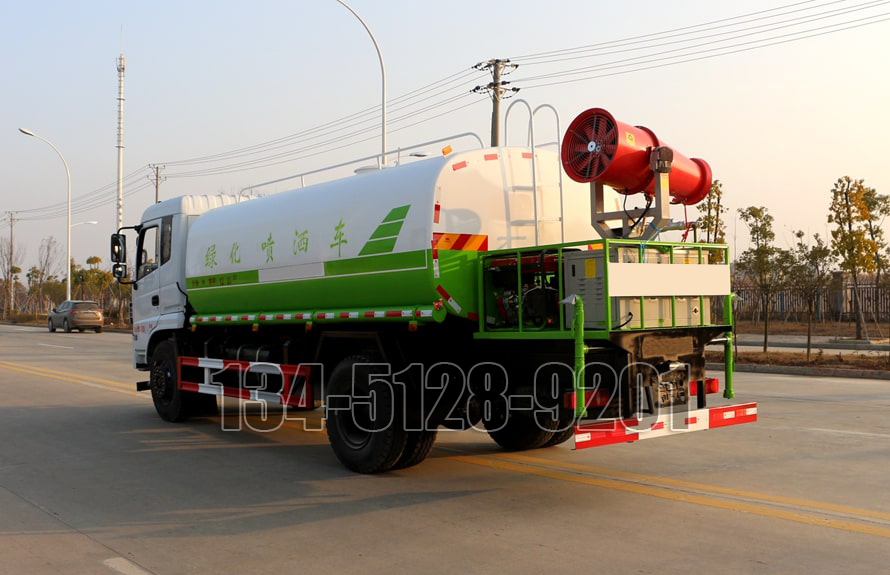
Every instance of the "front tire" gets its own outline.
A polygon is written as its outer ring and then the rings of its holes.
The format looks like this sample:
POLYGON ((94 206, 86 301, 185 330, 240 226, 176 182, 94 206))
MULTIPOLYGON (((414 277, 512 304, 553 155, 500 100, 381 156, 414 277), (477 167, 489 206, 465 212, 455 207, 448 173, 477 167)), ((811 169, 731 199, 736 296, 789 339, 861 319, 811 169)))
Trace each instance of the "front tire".
POLYGON ((71 332, 71 328, 69 323, 67 319, 63 319, 63 328, 65 333, 69 333, 71 332))
POLYGON ((407 436, 401 417, 401 396, 388 381, 373 379, 374 369, 363 364, 374 363, 368 356, 351 356, 341 361, 332 373, 329 381, 326 414, 326 423, 329 441, 336 456, 348 469, 360 473, 379 473, 390 469, 398 462, 405 448, 407 436))
POLYGON ((56 329, 51 318, 48 321, 48 329, 50 333, 55 333, 56 329))
POLYGON ((186 420, 190 415, 189 407, 185 397, 185 393, 178 389, 177 372, 177 352, 174 343, 169 339, 158 344, 152 352, 150 362, 150 380, 149 384, 155 408, 159 416, 166 421, 179 422, 186 420))

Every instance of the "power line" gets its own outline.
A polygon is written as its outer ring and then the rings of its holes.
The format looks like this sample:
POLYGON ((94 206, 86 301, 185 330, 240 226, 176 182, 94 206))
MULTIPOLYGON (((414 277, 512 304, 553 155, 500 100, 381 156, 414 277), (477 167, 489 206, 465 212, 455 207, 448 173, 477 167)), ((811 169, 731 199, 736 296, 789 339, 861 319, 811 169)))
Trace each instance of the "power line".
POLYGON ((526 89, 538 88, 559 85, 574 82, 654 69, 744 52, 821 36, 879 23, 890 20, 890 13, 884 13, 854 20, 766 38, 682 54, 676 54, 659 58, 633 58, 549 74, 522 80, 530 82, 536 79, 546 79, 580 75, 585 73, 622 68, 628 69, 598 74, 588 75, 568 80, 541 83, 529 85, 526 89), (643 60, 633 64, 623 63, 631 60, 643 60), (663 61, 677 59, 671 63, 663 61))
MULTIPOLYGON (((749 22, 742 19, 812 3, 815 0, 806 0, 804 1, 749 13, 671 29, 652 33, 576 47, 524 55, 513 57, 513 60, 522 61, 587 51, 595 51, 602 47, 648 42, 660 36, 667 37, 673 37, 684 34, 674 34, 678 32, 689 33, 684 31, 700 28, 707 30, 723 27, 713 25, 736 20, 743 20, 736 24, 749 22)), ((780 16, 792 13, 820 8, 832 4, 842 3, 848 0, 834 0, 828 3, 803 9, 798 9, 778 14, 780 16)), ((755 21, 769 17, 754 18, 755 21)), ((525 62, 526 65, 533 65, 533 62, 525 62)))
MULTIPOLYGON (((552 78, 580 73, 586 71, 613 67, 617 64, 637 60, 655 61, 652 57, 667 54, 673 54, 677 57, 688 55, 677 52, 716 45, 742 38, 797 26, 803 24, 834 17, 835 16, 823 15, 810 16, 796 19, 791 23, 779 23, 770 28, 752 33, 751 30, 771 25, 760 25, 745 29, 696 38, 669 42, 647 46, 643 48, 626 49, 600 54, 605 55, 624 53, 637 50, 654 48, 673 44, 684 43, 706 38, 717 37, 721 40, 714 40, 686 46, 675 50, 666 50, 607 62, 580 68, 528 77, 524 81, 552 78)), ((795 35, 860 21, 864 19, 880 17, 887 13, 865 17, 861 19, 847 21, 771 37, 752 40, 720 47, 693 53, 699 53, 752 44, 795 35)), ((831 11, 845 14, 890 3, 886 0, 868 2, 868 6, 860 6, 843 10, 831 11)))
MULTIPOLYGON (((181 160, 162 162, 169 167, 237 158, 243 155, 251 155, 261 153, 269 149, 279 149, 284 144, 294 144, 321 133, 329 133, 335 126, 340 126, 337 130, 349 129, 361 124, 377 120, 375 115, 379 112, 379 106, 373 106, 323 124, 283 137, 230 151, 181 160)), ((434 91, 440 92, 446 86, 466 81, 469 76, 477 76, 478 72, 471 68, 451 75, 400 96, 387 101, 387 107, 392 106, 396 110, 407 109, 416 104, 407 103, 419 99, 434 91)))

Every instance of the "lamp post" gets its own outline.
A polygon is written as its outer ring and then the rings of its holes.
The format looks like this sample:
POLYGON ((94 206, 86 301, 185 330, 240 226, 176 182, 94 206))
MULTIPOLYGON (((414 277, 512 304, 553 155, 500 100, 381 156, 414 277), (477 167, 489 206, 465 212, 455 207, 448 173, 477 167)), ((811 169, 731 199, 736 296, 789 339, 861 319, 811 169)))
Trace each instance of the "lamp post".
POLYGON ((335 0, 352 13, 360 22, 367 32, 371 39, 376 50, 380 64, 382 80, 382 102, 381 106, 382 134, 381 167, 386 166, 386 78, 384 62, 381 51, 375 37, 368 26, 358 13, 343 0, 335 0))
POLYGON ((26 129, 19 128, 19 131, 24 134, 38 139, 49 145, 57 154, 63 162, 66 171, 67 181, 67 211, 66 234, 66 300, 71 300, 71 179, 69 167, 64 157, 57 147, 48 140, 26 129))

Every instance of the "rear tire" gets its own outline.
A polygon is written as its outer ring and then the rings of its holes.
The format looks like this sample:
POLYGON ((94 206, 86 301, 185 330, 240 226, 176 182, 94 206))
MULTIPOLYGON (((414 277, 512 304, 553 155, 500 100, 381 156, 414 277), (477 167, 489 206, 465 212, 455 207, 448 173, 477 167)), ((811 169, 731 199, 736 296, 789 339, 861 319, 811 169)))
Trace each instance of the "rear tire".
POLYGON ((413 431, 407 432, 406 444, 402 454, 398 460, 391 469, 404 469, 421 463, 429 454, 435 442, 437 435, 437 430, 426 430, 422 431, 413 431))
POLYGON ((351 356, 341 361, 332 373, 328 385, 326 420, 329 441, 336 456, 348 469, 360 473, 379 473, 390 469, 399 461, 406 445, 407 436, 401 417, 401 395, 388 381, 372 380, 373 370, 361 368, 361 364, 374 363, 368 356, 351 356))
POLYGON ((98 333, 102 333, 103 328, 101 327, 103 326, 99 326, 95 328, 95 332, 98 333))
POLYGON ((71 328, 69 323, 67 319, 63 319, 63 328, 65 333, 69 333, 71 332, 71 328))
POLYGON ((519 451, 533 449, 541 447, 548 443, 554 436, 554 432, 559 425, 558 421, 548 417, 536 418, 531 414, 512 412, 485 423, 489 436, 502 447, 509 451, 519 451))
POLYGON ((55 333, 56 329, 51 319, 49 319, 48 322, 48 329, 50 333, 55 333))
POLYGON ((574 423, 560 422, 558 427, 562 428, 565 424, 569 426, 565 429, 555 431, 553 435, 542 447, 552 447, 564 443, 573 437, 575 432, 574 423))

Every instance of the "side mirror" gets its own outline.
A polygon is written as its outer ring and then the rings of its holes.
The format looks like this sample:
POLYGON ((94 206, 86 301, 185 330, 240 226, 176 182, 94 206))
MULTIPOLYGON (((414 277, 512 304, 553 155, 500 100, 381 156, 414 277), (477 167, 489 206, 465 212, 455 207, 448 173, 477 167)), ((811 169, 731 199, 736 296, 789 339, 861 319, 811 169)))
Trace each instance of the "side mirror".
POLYGON ((57 308, 54 307, 52 310, 52 313, 56 313, 57 312, 57 308))
MULTIPOLYGON (((111 261, 114 263, 126 263, 126 237, 122 234, 113 234, 111 237, 111 261)), ((124 276, 126 275, 126 272, 124 271, 124 276)), ((127 269, 124 265, 124 270, 127 269)), ((114 276, 117 277, 123 277, 123 276, 114 276)))
POLYGON ((120 263, 115 263, 112 267, 112 273, 113 277, 119 280, 123 279, 127 277, 127 268, 126 264, 120 263))

